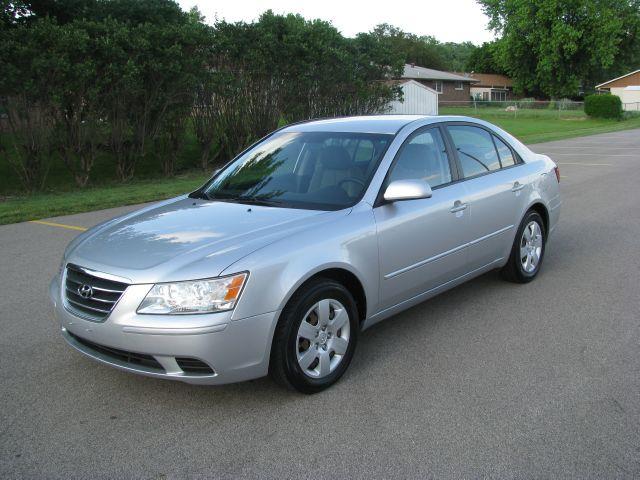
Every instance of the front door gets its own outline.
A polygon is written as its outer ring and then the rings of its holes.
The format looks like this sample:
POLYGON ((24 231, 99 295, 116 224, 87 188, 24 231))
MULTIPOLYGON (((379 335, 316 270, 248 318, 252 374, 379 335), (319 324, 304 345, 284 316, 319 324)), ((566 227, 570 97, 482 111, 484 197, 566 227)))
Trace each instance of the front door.
POLYGON ((382 190, 393 181, 405 179, 422 179, 428 182, 434 192, 431 198, 384 203, 374 208, 379 247, 380 281, 380 310, 386 309, 441 285, 466 273, 466 250, 464 246, 465 231, 468 220, 468 210, 462 200, 466 194, 462 183, 453 183, 456 178, 452 165, 451 156, 446 147, 440 128, 436 126, 419 130, 409 137, 400 150, 389 171, 382 190))

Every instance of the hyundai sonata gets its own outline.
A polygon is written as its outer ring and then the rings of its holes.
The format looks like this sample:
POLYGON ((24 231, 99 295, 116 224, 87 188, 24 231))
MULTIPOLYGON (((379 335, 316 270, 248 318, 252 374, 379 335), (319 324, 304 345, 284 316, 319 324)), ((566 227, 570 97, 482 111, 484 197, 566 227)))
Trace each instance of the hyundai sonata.
POLYGON ((247 380, 269 374, 279 383, 310 394, 337 382, 352 361, 360 332, 380 321, 491 269, 500 269, 505 279, 525 284, 540 272, 547 242, 557 224, 560 210, 559 171, 551 159, 533 152, 506 132, 486 122, 466 117, 372 116, 311 121, 289 126, 272 133, 237 156, 198 190, 103 223, 76 237, 66 249, 59 273, 51 283, 50 294, 64 339, 78 351, 104 364, 144 375, 201 384, 218 384, 247 380))

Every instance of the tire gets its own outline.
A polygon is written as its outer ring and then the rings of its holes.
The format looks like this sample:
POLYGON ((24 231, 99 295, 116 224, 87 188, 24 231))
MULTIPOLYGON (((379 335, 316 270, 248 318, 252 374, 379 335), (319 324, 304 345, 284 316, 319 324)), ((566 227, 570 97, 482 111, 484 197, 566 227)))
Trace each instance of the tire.
POLYGON ((317 393, 329 387, 339 380, 347 369, 353 357, 359 333, 359 324, 357 307, 352 295, 342 284, 330 279, 320 278, 313 280, 294 294, 283 311, 276 327, 271 351, 270 366, 270 376, 280 385, 307 394, 317 393))
POLYGON ((533 280, 537 275, 541 268, 544 257, 547 236, 543 219, 536 211, 529 210, 525 215, 517 231, 508 262, 502 269, 501 273, 504 279, 516 283, 527 283, 533 280))

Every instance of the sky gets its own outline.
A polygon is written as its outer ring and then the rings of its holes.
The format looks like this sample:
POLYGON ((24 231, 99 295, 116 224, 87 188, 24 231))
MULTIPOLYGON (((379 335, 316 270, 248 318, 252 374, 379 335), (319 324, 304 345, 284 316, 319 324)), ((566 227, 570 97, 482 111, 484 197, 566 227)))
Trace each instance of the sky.
POLYGON ((494 38, 493 34, 486 29, 488 20, 475 0, 402 0, 398 1, 388 0, 383 1, 377 0, 305 0, 177 0, 185 11, 196 5, 208 23, 212 23, 217 19, 229 21, 253 21, 264 11, 270 9, 277 13, 298 13, 308 19, 318 18, 330 21, 343 35, 351 37, 360 32, 367 32, 380 23, 388 23, 408 32, 420 35, 430 35, 442 42, 457 42, 470 41, 478 45, 494 38))

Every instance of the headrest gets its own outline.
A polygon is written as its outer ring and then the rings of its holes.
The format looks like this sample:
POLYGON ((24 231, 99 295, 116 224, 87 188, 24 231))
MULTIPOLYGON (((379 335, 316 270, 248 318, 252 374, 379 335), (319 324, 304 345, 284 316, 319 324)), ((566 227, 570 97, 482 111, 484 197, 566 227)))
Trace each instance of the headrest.
POLYGON ((426 144, 407 144, 401 153, 401 157, 400 161, 402 166, 405 170, 413 170, 417 172, 425 172, 427 164, 427 159, 430 153, 430 150, 426 144))
POLYGON ((320 161, 325 169, 338 170, 345 170, 353 167, 354 164, 349 154, 345 148, 340 146, 330 146, 322 149, 320 155, 320 161))

